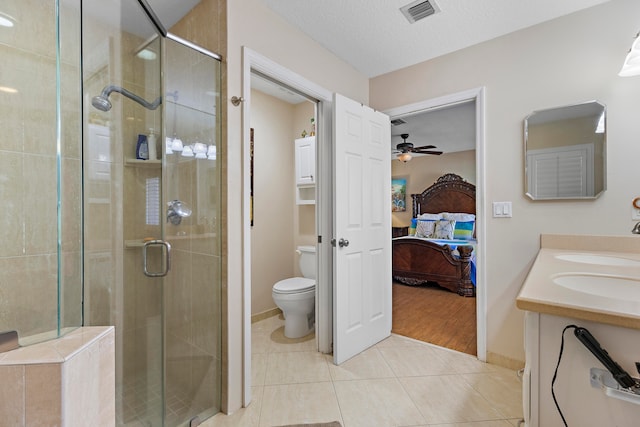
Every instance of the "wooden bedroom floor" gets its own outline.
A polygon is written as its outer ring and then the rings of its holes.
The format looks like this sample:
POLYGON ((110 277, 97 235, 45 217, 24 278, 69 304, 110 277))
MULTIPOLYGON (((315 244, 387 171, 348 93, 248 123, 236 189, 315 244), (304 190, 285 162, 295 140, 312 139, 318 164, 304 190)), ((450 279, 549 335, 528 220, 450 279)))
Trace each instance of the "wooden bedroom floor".
POLYGON ((476 299, 471 297, 463 297, 440 287, 428 285, 420 286, 409 286, 394 282, 392 289, 392 302, 393 306, 392 321, 392 332, 404 336, 473 355, 477 355, 476 330, 476 299))

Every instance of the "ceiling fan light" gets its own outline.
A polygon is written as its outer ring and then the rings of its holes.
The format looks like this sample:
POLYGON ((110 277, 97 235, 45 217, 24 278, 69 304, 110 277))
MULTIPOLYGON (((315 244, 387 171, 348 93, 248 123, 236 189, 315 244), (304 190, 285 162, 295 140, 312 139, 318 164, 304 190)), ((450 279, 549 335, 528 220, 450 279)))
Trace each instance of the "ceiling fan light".
POLYGON ((412 159, 412 157, 410 153, 401 153, 397 155, 398 160, 399 160, 406 163, 412 159))

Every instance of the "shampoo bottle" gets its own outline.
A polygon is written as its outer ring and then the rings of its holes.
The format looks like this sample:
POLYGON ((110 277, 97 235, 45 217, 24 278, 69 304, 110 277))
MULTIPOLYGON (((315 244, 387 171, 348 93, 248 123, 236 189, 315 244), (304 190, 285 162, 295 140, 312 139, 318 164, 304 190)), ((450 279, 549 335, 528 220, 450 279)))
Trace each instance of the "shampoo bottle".
POLYGON ((149 134, 147 139, 148 145, 148 159, 151 160, 156 160, 158 159, 157 152, 156 137, 154 133, 153 132, 153 128, 149 128, 149 134))
POLYGON ((136 159, 147 160, 148 160, 149 156, 147 136, 139 133, 136 148, 136 159))

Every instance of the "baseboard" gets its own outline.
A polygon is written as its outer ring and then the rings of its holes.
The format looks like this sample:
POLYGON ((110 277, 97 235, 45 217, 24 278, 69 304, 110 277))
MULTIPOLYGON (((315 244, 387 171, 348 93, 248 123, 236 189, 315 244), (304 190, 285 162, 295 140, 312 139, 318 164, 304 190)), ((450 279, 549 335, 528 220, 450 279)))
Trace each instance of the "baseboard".
POLYGON ((487 363, 496 365, 512 370, 518 370, 524 368, 525 362, 487 351, 487 363))
POLYGON ((260 313, 254 314, 251 317, 251 322, 252 324, 265 319, 275 316, 279 315, 283 312, 278 308, 274 308, 260 313))

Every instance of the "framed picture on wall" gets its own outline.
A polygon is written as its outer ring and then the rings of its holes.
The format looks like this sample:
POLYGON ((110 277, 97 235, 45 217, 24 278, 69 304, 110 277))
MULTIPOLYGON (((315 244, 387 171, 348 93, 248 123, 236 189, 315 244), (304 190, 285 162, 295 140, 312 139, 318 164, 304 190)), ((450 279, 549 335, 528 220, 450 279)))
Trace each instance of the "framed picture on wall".
POLYGON ((406 198, 407 178, 392 178, 391 188, 392 208, 392 212, 402 212, 406 211, 406 198))

